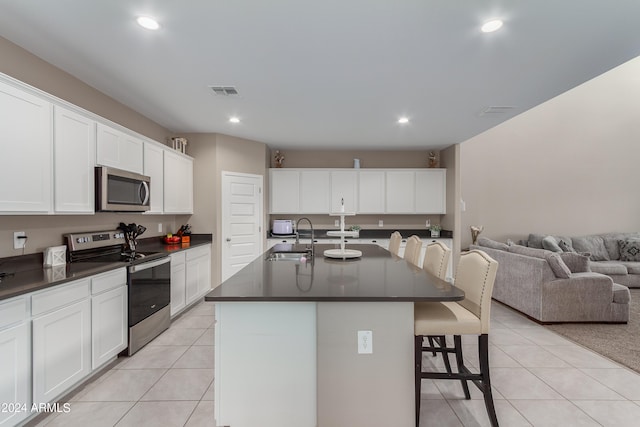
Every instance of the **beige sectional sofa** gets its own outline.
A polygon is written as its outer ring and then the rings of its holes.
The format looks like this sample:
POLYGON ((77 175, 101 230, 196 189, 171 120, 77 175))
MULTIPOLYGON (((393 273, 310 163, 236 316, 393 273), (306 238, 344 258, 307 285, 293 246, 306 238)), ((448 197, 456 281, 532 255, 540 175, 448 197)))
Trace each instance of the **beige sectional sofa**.
POLYGON ((493 298, 521 312, 542 323, 567 322, 593 322, 626 323, 629 318, 629 307, 630 293, 626 286, 615 283, 611 277, 590 270, 591 261, 586 256, 576 253, 557 253, 547 250, 516 245, 509 245, 484 238, 480 238, 477 245, 472 245, 470 249, 482 249, 499 263, 493 294, 493 298))

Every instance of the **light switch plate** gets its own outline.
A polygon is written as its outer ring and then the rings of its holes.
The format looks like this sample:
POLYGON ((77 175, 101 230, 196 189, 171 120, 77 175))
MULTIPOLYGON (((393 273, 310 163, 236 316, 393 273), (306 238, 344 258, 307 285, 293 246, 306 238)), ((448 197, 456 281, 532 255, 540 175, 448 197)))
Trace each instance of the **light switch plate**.
POLYGON ((379 227, 383 227, 383 220, 379 220, 378 225, 379 227))

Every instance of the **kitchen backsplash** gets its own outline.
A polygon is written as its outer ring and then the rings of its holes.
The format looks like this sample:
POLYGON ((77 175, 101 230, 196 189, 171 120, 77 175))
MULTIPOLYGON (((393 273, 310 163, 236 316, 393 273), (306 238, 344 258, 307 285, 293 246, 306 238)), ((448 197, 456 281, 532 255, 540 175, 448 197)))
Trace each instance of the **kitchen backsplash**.
MULTIPOLYGON (((427 219, 432 224, 439 224, 441 215, 364 215, 346 216, 344 225, 348 228, 353 225, 357 225, 364 229, 373 229, 377 228, 386 229, 415 229, 426 228, 427 219), (379 227, 379 220, 383 221, 382 227, 379 227)), ((291 219, 295 222, 302 217, 307 217, 312 221, 314 228, 323 229, 336 229, 334 221, 339 218, 327 215, 287 215, 275 214, 270 216, 269 229, 271 226, 271 220, 276 219, 291 219)), ((301 226, 307 227, 306 222, 302 222, 301 226)))
POLYGON ((13 249, 13 231, 24 231, 28 237, 24 254, 30 254, 42 252, 47 247, 65 244, 62 235, 71 232, 78 232, 111 229, 115 230, 120 222, 130 223, 134 222, 147 228, 143 237, 160 236, 169 232, 173 233, 179 229, 180 225, 188 222, 189 215, 178 216, 168 215, 151 215, 115 213, 100 213, 93 215, 59 215, 43 216, 39 215, 3 216, 0 222, 0 258, 23 255, 22 249, 13 249), (162 224, 162 232, 158 232, 158 224, 162 224))

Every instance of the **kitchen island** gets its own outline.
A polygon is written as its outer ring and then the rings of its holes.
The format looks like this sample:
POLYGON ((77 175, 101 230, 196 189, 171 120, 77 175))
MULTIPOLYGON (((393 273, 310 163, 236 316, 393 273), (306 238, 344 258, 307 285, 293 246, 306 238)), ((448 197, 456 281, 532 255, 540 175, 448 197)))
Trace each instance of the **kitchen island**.
POLYGON ((236 427, 263 426, 295 427, 386 426, 410 426, 415 425, 413 355, 413 303, 417 301, 453 301, 465 298, 462 291, 393 255, 376 245, 357 245, 363 254, 361 258, 347 260, 324 258, 323 251, 337 246, 316 244, 312 257, 303 245, 276 245, 207 295, 204 300, 216 302, 215 359, 215 425, 236 427))

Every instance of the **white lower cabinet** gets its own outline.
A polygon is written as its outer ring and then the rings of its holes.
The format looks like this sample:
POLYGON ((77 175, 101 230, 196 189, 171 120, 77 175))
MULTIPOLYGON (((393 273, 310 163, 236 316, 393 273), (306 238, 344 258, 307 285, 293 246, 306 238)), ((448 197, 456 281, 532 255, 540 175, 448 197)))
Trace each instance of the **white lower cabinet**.
POLYGON ((33 318, 33 403, 39 403, 51 402, 88 375, 91 371, 91 303, 89 299, 84 299, 80 301, 38 317, 33 318))
POLYGON ((184 251, 170 254, 171 262, 171 306, 170 313, 172 317, 177 314, 186 307, 186 274, 185 270, 186 254, 184 251))
POLYGON ((187 251, 186 256, 186 304, 189 305, 209 291, 211 287, 210 272, 210 246, 201 248, 197 248, 187 251))
POLYGON ((92 369, 96 369, 113 359, 128 346, 127 302, 126 270, 122 269, 106 273, 92 277, 91 319, 92 369))
POLYGON ((0 403, 8 405, 0 413, 0 426, 8 426, 17 424, 28 416, 31 405, 31 330, 27 310, 26 297, 19 297, 7 301, 0 304, 0 403))
POLYGON ((202 297, 211 290, 211 245, 206 245, 171 254, 171 315, 172 317, 179 313, 202 297))

